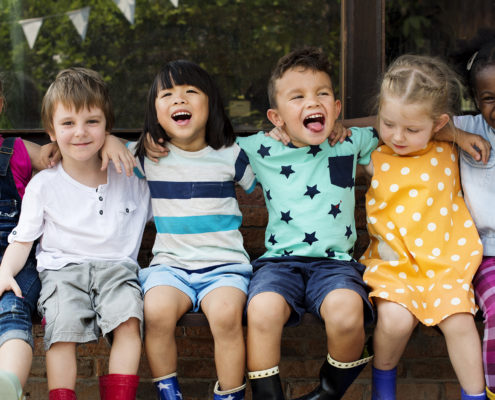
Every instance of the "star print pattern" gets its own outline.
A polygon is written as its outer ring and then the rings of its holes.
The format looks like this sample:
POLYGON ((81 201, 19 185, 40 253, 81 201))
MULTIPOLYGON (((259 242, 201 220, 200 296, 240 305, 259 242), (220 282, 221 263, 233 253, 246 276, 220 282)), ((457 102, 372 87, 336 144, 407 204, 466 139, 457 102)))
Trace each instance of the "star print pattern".
POLYGON ((258 152, 262 157, 263 158, 267 156, 270 156, 270 152, 269 152, 271 147, 270 146, 266 147, 262 145, 261 145, 258 151, 258 152))
POLYGON ((319 145, 299 148, 286 145, 262 134, 236 138, 238 143, 246 154, 259 182, 263 186, 269 216, 265 244, 267 250, 263 257, 289 256, 330 257, 342 260, 350 260, 355 238, 354 207, 354 177, 357 163, 367 164, 377 143, 370 128, 352 128, 352 139, 339 143, 332 148, 326 140, 319 145))
POLYGON ((312 200, 317 194, 322 193, 317 189, 317 185, 313 185, 315 186, 306 186, 307 189, 304 195, 307 196, 309 196, 312 200))
POLYGON ((280 174, 287 176, 285 177, 288 178, 289 178, 291 174, 295 173, 295 171, 293 170, 291 165, 287 165, 289 166, 283 166, 282 165, 280 174))
POLYGON ((471 282, 481 260, 483 249, 475 226, 462 196, 459 176, 457 152, 447 142, 431 142, 426 148, 408 157, 397 157, 389 147, 381 146, 373 155, 374 174, 366 198, 367 219, 371 242, 361 261, 366 267, 364 279, 372 289, 370 296, 386 299, 403 305, 424 325, 436 325, 450 315, 463 312, 475 314, 477 309, 471 282))

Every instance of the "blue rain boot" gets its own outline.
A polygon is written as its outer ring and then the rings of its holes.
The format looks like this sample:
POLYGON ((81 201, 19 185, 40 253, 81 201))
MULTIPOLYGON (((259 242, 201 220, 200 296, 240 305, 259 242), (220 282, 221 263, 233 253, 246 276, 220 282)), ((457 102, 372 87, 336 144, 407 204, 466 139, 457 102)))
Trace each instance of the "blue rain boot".
POLYGON ((372 372, 372 400, 396 400, 396 380, 397 368, 389 370, 381 370, 373 367, 372 372))
POLYGON ((214 400, 244 400, 246 384, 245 383, 242 385, 236 388, 228 390, 222 391, 221 391, 218 380, 215 385, 214 392, 214 400))
POLYGON ((177 373, 173 373, 159 378, 152 379, 158 394, 158 400, 181 400, 183 399, 182 395, 177 378, 177 373))
POLYGON ((464 389, 461 388, 461 400, 486 400, 487 398, 485 390, 483 393, 482 393, 474 395, 470 395, 465 392, 464 389))

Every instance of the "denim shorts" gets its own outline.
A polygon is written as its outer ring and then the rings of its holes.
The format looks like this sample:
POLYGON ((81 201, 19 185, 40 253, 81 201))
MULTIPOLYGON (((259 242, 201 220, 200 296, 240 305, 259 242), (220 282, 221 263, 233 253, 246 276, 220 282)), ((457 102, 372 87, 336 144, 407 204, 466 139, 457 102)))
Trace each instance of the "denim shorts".
POLYGON ((228 264, 209 268, 205 268, 198 271, 187 271, 179 268, 162 265, 156 265, 141 269, 139 273, 139 277, 144 294, 152 288, 158 286, 171 286, 176 288, 184 293, 190 298, 193 305, 193 311, 198 311, 202 299, 213 290, 220 287, 234 287, 246 293, 252 273, 252 268, 250 264, 228 264))
POLYGON ((0 346, 10 339, 20 339, 25 341, 33 347, 32 326, 31 316, 36 309, 36 305, 40 290, 40 282, 36 268, 36 259, 29 258, 22 270, 16 275, 15 279, 21 290, 23 298, 19 298, 11 291, 5 292, 0 298, 0 346))
POLYGON ((141 323, 141 335, 143 318, 143 302, 141 290, 137 276, 138 266, 132 263, 124 262, 91 261, 86 263, 66 265, 59 270, 45 270, 40 273, 42 288, 38 304, 39 311, 43 315, 45 322, 45 351, 54 343, 63 342, 84 343, 98 340, 100 332, 111 343, 113 337, 110 333, 117 327, 131 318, 137 318, 141 323))
POLYGON ((292 310, 287 326, 295 325, 299 323, 302 316, 306 311, 322 319, 319 312, 323 300, 330 292, 337 289, 351 289, 360 295, 363 301, 364 326, 371 324, 374 319, 374 310, 368 298, 369 289, 362 278, 365 266, 357 262, 332 259, 290 256, 286 257, 259 258, 253 262, 254 273, 249 286, 247 305, 255 295, 266 292, 274 292, 282 295, 292 310))

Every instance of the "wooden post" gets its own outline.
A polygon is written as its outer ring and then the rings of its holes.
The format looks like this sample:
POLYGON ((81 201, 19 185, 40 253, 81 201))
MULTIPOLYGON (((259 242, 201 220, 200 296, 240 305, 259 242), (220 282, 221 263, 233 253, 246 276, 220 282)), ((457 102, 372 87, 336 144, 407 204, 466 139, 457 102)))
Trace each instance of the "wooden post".
POLYGON ((385 57, 385 0, 342 0, 341 22, 341 90, 343 107, 342 114, 343 118, 356 118, 366 116, 373 112, 374 98, 384 69, 385 57))

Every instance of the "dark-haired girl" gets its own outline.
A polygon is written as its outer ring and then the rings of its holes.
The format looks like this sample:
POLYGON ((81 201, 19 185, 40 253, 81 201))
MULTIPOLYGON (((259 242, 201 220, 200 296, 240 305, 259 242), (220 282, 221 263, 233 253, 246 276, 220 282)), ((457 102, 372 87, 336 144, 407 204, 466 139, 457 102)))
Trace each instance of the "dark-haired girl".
POLYGON ((235 137, 232 126, 225 113, 219 91, 208 74, 196 64, 182 60, 168 63, 156 76, 149 92, 143 134, 135 148, 139 172, 147 178, 152 195, 152 204, 157 234, 153 249, 154 257, 149 268, 141 269, 140 278, 145 298, 145 347, 155 384, 161 400, 182 398, 177 381, 177 347, 175 337, 176 324, 180 317, 189 310, 202 310, 208 319, 215 345, 215 358, 218 380, 214 389, 214 399, 244 399, 245 346, 242 325, 242 318, 248 284, 253 271, 238 228, 241 224, 241 215, 236 198, 235 187, 236 182, 248 192, 253 190, 256 182, 246 156, 234 141, 235 137), (165 143, 170 153, 156 163, 145 156, 146 131, 155 142, 165 143))
MULTIPOLYGON (((483 345, 483 357, 488 399, 495 399, 495 214, 492 207, 492 203, 495 198, 495 156, 492 151, 487 163, 483 163, 475 160, 465 152, 461 152, 461 174, 465 200, 477 227, 483 244, 483 259, 473 281, 477 301, 483 313, 485 323, 483 345)), ((480 114, 455 117, 454 122, 457 127, 466 131, 479 134, 491 144, 492 149, 495 148, 495 29, 480 30, 472 40, 462 43, 458 52, 454 58, 457 63, 459 71, 464 74, 471 94, 480 114)))

